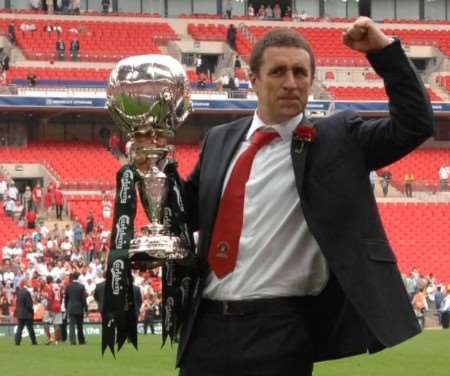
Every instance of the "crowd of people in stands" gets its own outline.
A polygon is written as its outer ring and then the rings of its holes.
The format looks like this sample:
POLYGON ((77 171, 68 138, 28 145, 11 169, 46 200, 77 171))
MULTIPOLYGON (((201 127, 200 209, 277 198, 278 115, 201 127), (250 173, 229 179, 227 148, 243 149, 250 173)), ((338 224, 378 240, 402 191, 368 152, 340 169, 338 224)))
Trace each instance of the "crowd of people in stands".
POLYGON ((14 181, 7 181, 4 176, 0 176, 0 198, 5 215, 13 219, 16 223, 18 227, 25 227, 29 229, 34 229, 39 221, 47 219, 51 210, 55 211, 57 220, 62 220, 64 201, 64 194, 57 184, 51 182, 45 187, 41 187, 39 182, 32 188, 27 185, 22 193, 20 192, 14 181))
POLYGON ((414 311, 421 327, 424 328, 425 324, 425 316, 427 312, 432 312, 436 314, 442 327, 448 329, 450 325, 450 285, 446 286, 445 284, 437 282, 433 274, 425 275, 421 274, 419 270, 415 267, 413 267, 408 275, 403 275, 404 284, 414 309, 414 311))
MULTIPOLYGON (((64 291, 70 282, 70 277, 75 273, 79 274, 78 280, 84 286, 86 293, 86 314, 89 321, 100 321, 99 302, 94 298, 96 286, 104 281, 104 263, 109 248, 110 229, 104 227, 101 221, 89 212, 84 220, 76 218, 72 221, 62 215, 62 200, 59 205, 56 194, 59 190, 54 184, 44 188, 37 184, 32 190, 29 186, 21 195, 13 182, 7 183, 5 179, 0 179, 0 198, 5 209, 0 215, 16 217, 15 211, 10 213, 5 204, 11 200, 24 208, 25 212, 35 211, 42 219, 39 223, 35 220, 29 231, 23 233, 17 239, 8 241, 0 251, 0 318, 3 323, 15 322, 17 292, 20 287, 28 289, 32 297, 34 321, 46 323, 50 307, 48 301, 48 288, 49 282, 60 291, 64 291), (56 216, 48 216, 53 205, 56 216), (54 218, 58 221, 48 220, 54 218)), ((159 305, 161 292, 159 269, 145 272, 134 271, 134 283, 141 295, 142 304, 139 308, 139 318, 144 324, 145 332, 148 328, 155 334, 154 322, 159 319, 160 311, 159 305)), ((102 199, 103 216, 110 217, 112 213, 112 204, 107 194, 102 199)), ((50 334, 47 325, 48 341, 54 343, 61 339, 58 328, 50 334)), ((22 225, 23 212, 16 219, 18 225, 22 225)), ((63 302, 59 308, 64 318, 65 307, 63 302)))

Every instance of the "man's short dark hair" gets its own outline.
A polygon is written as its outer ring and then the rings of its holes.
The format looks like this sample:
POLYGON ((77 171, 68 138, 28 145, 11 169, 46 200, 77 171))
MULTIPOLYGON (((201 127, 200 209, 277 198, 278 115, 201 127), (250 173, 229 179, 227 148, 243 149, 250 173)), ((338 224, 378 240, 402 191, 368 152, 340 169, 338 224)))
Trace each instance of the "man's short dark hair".
POLYGON ((250 68, 252 73, 258 75, 262 62, 264 51, 269 47, 291 47, 305 50, 310 55, 311 69, 311 76, 314 77, 315 73, 315 57, 309 42, 299 33, 292 29, 282 27, 284 28, 274 28, 262 36, 262 38, 257 41, 252 50, 250 61, 250 68))
POLYGON ((48 285, 49 284, 53 282, 53 277, 49 275, 46 277, 46 281, 48 285))

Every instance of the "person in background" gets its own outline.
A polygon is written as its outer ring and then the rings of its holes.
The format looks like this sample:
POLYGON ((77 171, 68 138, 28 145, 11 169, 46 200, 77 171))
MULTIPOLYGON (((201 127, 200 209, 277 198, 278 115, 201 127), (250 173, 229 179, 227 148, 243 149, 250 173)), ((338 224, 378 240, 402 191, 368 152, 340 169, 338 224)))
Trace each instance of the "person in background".
POLYGON ((121 153, 120 152, 120 140, 117 134, 118 133, 112 133, 112 134, 109 140, 109 148, 112 154, 113 154, 118 160, 121 153))
POLYGON ((8 196, 14 200, 17 201, 19 197, 18 198, 19 192, 17 186, 16 186, 14 181, 11 181, 8 187, 8 196))
POLYGON ((71 40, 70 49, 71 57, 72 61, 78 61, 80 47, 80 43, 78 39, 75 37, 71 40))
POLYGON ((6 200, 4 200, 3 206, 5 213, 6 216, 12 218, 14 217, 14 214, 15 202, 11 197, 7 196, 6 200))
POLYGON ((230 24, 227 30, 227 32, 226 39, 229 46, 234 50, 236 50, 236 40, 237 30, 234 24, 230 24))
POLYGON ((161 319, 161 308, 156 296, 152 295, 150 299, 146 299, 143 306, 144 314, 144 335, 146 335, 149 327, 152 335, 156 334, 155 333, 155 323, 161 319))
POLYGON ((103 14, 107 14, 109 11, 110 4, 110 0, 102 0, 101 3, 102 8, 102 12, 103 14))
POLYGON ((32 197, 33 201, 39 211, 42 207, 43 195, 43 191, 41 186, 40 183, 38 183, 33 187, 32 192, 32 197))
POLYGON ((57 59, 60 61, 64 61, 65 59, 65 44, 62 38, 59 38, 56 43, 55 47, 56 49, 57 59))
POLYGON ((376 190, 375 189, 375 187, 377 179, 377 175, 376 171, 374 171, 372 170, 369 175, 370 182, 372 187, 372 191, 376 190))
POLYGON ((34 229, 36 226, 37 215, 35 209, 34 205, 31 206, 29 210, 26 211, 26 218, 27 228, 30 229, 34 229))
POLYGON ((445 329, 449 329, 450 325, 450 284, 448 287, 447 285, 447 290, 445 296, 442 301, 440 309, 441 317, 441 324, 444 330, 445 329))
POLYGON ((411 172, 407 172, 405 175, 404 180, 404 185, 405 193, 406 197, 411 198, 412 196, 412 185, 415 179, 413 174, 411 172))
POLYGON ((10 23, 9 23, 7 31, 8 35, 12 45, 15 45, 16 43, 16 38, 15 25, 14 21, 10 23))
POLYGON ((439 187, 440 191, 447 191, 448 189, 448 181, 450 174, 450 167, 448 166, 442 165, 439 169, 438 173, 439 175, 439 187))
POLYGON ((426 288, 420 288, 413 298, 412 302, 413 308, 421 329, 423 330, 425 326, 425 314, 429 309, 428 303, 426 298, 425 289, 426 288))
POLYGON ((226 13, 226 17, 229 19, 233 18, 232 17, 232 12, 233 8, 232 1, 230 0, 226 0, 225 9, 226 13))
POLYGON ((274 20, 281 20, 282 18, 282 11, 280 6, 279 3, 276 3, 273 9, 273 16, 274 20))
POLYGON ((255 15, 255 11, 253 6, 252 3, 249 3, 248 7, 247 12, 248 17, 253 18, 255 15))
POLYGON ((380 183, 382 187, 383 195, 385 198, 388 194, 389 187, 392 177, 392 176, 391 172, 387 169, 385 170, 384 170, 382 174, 382 178, 380 183))
POLYGON ((63 207, 64 203, 64 197, 63 193, 59 187, 56 187, 54 191, 54 199, 56 210, 56 218, 60 220, 62 220, 63 207))
POLYGON ((9 323, 10 321, 10 309, 11 303, 5 293, 1 292, 0 295, 0 322, 3 323, 9 323))
POLYGON ((33 72, 30 71, 27 75, 26 79, 29 87, 35 87, 37 82, 37 75, 33 72))
POLYGON ((69 320, 69 338, 71 346, 76 344, 75 326, 77 331, 78 343, 83 346, 86 343, 83 329, 84 314, 87 314, 87 304, 86 300, 87 296, 86 290, 83 284, 79 280, 80 272, 73 272, 71 276, 71 281, 66 288, 64 295, 64 299, 66 310, 69 320))
POLYGON ((16 308, 14 316, 18 319, 18 325, 15 336, 15 343, 18 347, 21 344, 23 328, 25 327, 27 328, 32 345, 37 345, 36 337, 33 325, 33 315, 34 313, 32 296, 28 290, 29 286, 29 279, 23 279, 20 283, 16 295, 16 308))
POLYGON ((0 175, 0 202, 2 202, 4 200, 7 193, 8 187, 6 178, 2 175, 0 175))

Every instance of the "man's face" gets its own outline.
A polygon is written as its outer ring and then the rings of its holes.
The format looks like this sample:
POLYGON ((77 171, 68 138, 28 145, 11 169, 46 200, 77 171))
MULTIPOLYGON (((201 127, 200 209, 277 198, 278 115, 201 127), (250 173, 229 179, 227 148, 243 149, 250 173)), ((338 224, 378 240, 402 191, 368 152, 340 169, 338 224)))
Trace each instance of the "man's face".
POLYGON ((251 79, 252 86, 258 97, 258 116, 267 124, 272 124, 284 122, 302 112, 305 108, 314 78, 311 71, 311 62, 309 54, 303 49, 292 47, 268 47, 263 54, 262 63, 258 74, 252 74, 251 79))

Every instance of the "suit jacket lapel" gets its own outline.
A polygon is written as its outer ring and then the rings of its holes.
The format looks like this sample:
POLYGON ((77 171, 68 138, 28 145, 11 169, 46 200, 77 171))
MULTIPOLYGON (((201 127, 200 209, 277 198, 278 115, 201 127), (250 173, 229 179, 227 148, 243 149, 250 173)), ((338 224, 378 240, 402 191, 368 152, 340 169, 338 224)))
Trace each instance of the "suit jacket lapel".
MULTIPOLYGON (((294 172, 298 193, 301 198, 301 194, 304 180, 304 174, 306 162, 309 146, 309 142, 302 141, 297 138, 293 135, 291 146, 291 156, 294 169, 294 172)), ((304 116, 302 122, 299 126, 305 125, 309 127, 313 126, 311 122, 304 116)))
MULTIPOLYGON (((223 137, 218 139, 218 147, 214 151, 213 155, 205 156, 215 161, 219 161, 214 164, 214 171, 208 169, 210 173, 217 177, 207 190, 204 199, 206 210, 204 214, 205 218, 205 233, 212 234, 215 219, 219 205, 223 188, 223 184, 227 171, 232 159, 251 124, 252 118, 245 118, 245 119, 231 127, 229 127, 223 137)), ((206 256, 209 248, 209 239, 200 250, 200 256, 206 256)))
POLYGON ((231 161, 250 126, 251 122, 251 118, 250 118, 235 126, 230 128, 224 136, 222 147, 222 150, 220 154, 222 156, 220 165, 218 167, 217 173, 219 177, 217 186, 218 190, 215 192, 220 198, 223 187, 223 183, 229 166, 231 161))

